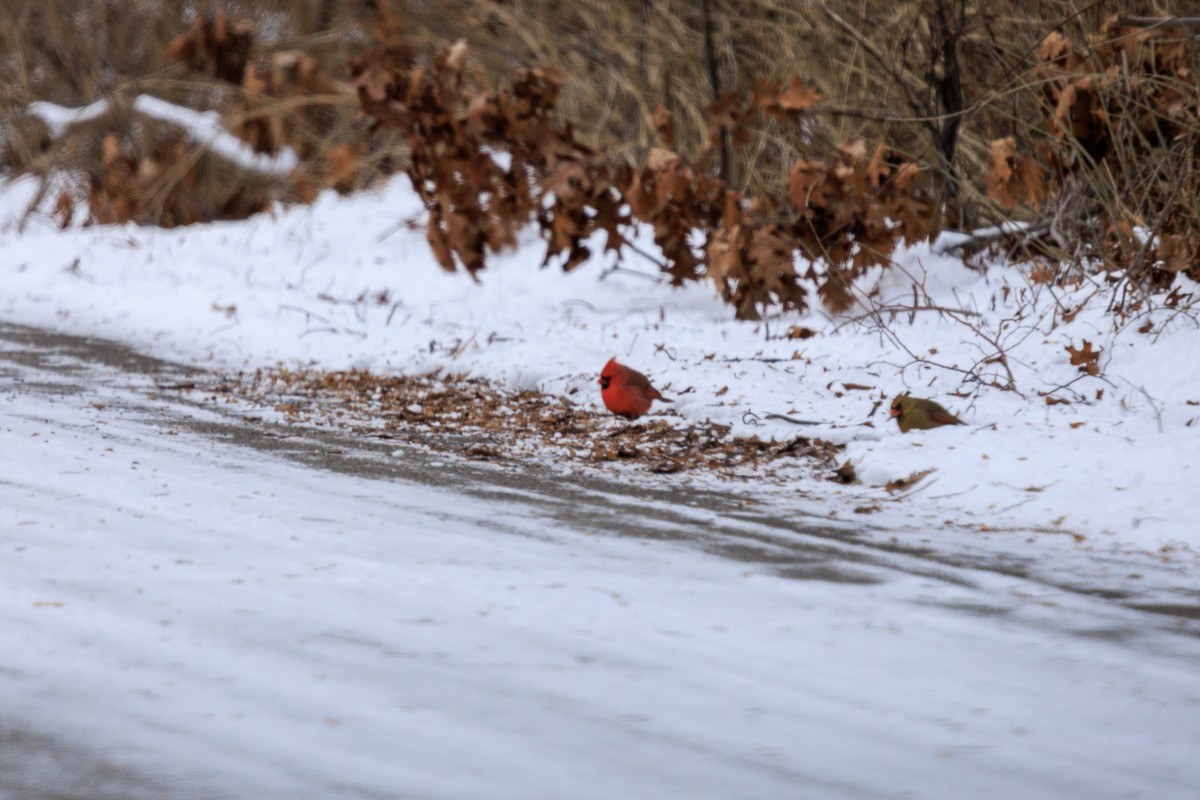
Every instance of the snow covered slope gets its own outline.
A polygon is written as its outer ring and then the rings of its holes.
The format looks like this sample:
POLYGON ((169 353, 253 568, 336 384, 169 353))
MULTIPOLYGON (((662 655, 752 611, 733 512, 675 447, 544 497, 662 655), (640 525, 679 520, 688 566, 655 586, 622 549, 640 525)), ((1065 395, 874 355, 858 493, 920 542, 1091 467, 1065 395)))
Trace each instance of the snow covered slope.
POLYGON ((313 206, 279 210, 271 217, 173 230, 112 227, 62 230, 38 216, 20 233, 13 223, 33 192, 28 181, 6 187, 0 197, 0 318, 118 339, 152 353, 215 368, 302 363, 335 370, 352 366, 384 372, 421 373, 437 367, 484 377, 510 388, 535 388, 601 408, 594 376, 613 354, 650 375, 685 420, 710 419, 764 436, 791 437, 802 431, 843 443, 864 484, 847 488, 813 481, 751 490, 802 504, 811 512, 842 515, 872 507, 871 523, 927 530, 952 523, 989 531, 1065 532, 1100 548, 1138 547, 1178 559, 1197 559, 1200 529, 1194 517, 1200 410, 1200 325, 1193 314, 1162 310, 1115 331, 1100 301, 1071 313, 1100 287, 1057 288, 1030 282, 1016 269, 998 264, 982 275, 926 245, 905 251, 870 303, 835 320, 818 313, 771 318, 767 323, 739 323, 706 285, 670 288, 634 253, 616 271, 602 255, 570 274, 540 266, 544 249, 528 235, 518 251, 497 257, 474 284, 465 274, 444 274, 429 253, 418 224, 420 206, 402 177, 380 191, 348 198, 325 195, 313 206), (966 426, 902 435, 886 417, 888 398, 903 391, 936 399, 963 417, 966 426), (886 482, 933 469, 906 501, 896 502, 883 488, 886 482), (1100 376, 1082 374, 1067 347, 1080 354, 1099 350, 1100 376), (803 431, 765 414, 785 414, 828 423, 803 431), (785 338, 793 325, 816 331, 810 339, 785 338), (1016 392, 980 385, 970 375, 1015 387, 1016 392), (1071 402, 1048 405, 1046 395, 1071 402))

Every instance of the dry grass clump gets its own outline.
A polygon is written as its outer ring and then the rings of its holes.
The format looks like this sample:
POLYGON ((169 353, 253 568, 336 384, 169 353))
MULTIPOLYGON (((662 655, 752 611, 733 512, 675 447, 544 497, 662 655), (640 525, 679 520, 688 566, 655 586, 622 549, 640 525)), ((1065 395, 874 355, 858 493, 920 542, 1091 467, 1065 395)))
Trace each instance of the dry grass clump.
POLYGON ((342 83, 348 58, 368 36, 344 3, 326 2, 185 3, 112 0, 14 0, 13 23, 0 30, 0 118, 5 126, 3 161, 10 174, 30 173, 42 177, 45 190, 53 174, 76 176, 80 189, 60 201, 60 212, 79 199, 89 203, 89 221, 171 225, 243 217, 278 202, 310 201, 322 187, 351 191, 394 169, 403 152, 387 137, 368 142, 353 92, 342 83), (187 108, 218 111, 224 128, 261 154, 295 153, 302 165, 291 174, 271 174, 215 154, 203 141, 191 141, 179 127, 140 113, 134 99, 145 94, 187 108), (107 113, 58 132, 26 112, 34 99, 73 108, 106 101, 107 113))
MULTIPOLYGON (((744 146, 716 155, 733 187, 759 194, 783 190, 788 166, 797 158, 823 155, 859 137, 882 142, 935 166, 944 110, 938 96, 936 75, 945 69, 945 38, 958 48, 966 104, 995 91, 1002 76, 1016 82, 1042 34, 1060 21, 1079 22, 1067 1, 976 5, 937 0, 916 3, 798 4, 781 0, 509 0, 414 0, 392 4, 409 20, 410 32, 428 60, 444 44, 464 38, 487 76, 506 76, 519 67, 559 67, 570 77, 559 106, 585 143, 637 158, 655 141, 654 110, 661 105, 671 114, 680 154, 698 160, 710 147, 710 107, 725 91, 746 95, 763 82, 798 75, 830 98, 829 109, 802 131, 783 125, 763 125, 744 146)), ((162 49, 195 19, 223 13, 231 20, 246 19, 263 54, 303 51, 339 81, 368 40, 372 4, 331 0, 234 0, 198 3, 107 0, 13 0, 13 23, 0 32, 0 77, 6 78, 0 104, 7 118, 34 98, 76 106, 116 93, 147 92, 197 108, 222 108, 229 90, 173 64, 162 49)), ((974 130, 971 110, 959 133, 975 165, 985 164, 991 130, 974 130)), ((1001 117, 1013 105, 1000 101, 1001 117)), ((214 78, 235 85, 228 73, 214 78)))
MULTIPOLYGON (((749 93, 762 82, 798 75, 830 99, 819 120, 802 134, 768 126, 738 155, 733 171, 733 185, 759 192, 797 158, 821 154, 857 138, 884 142, 929 164, 937 164, 948 126, 955 125, 965 174, 981 177, 988 165, 988 142, 1037 121, 1036 49, 1052 29, 1076 37, 1096 31, 1110 14, 1150 12, 1150 4, 1093 3, 1083 9, 1069 0, 982 3, 953 0, 921 0, 917 2, 797 3, 783 0, 578 0, 569 3, 552 0, 456 0, 403 3, 403 11, 425 35, 432 54, 435 44, 465 38, 489 74, 502 75, 519 66, 555 66, 572 78, 561 99, 564 115, 577 121, 584 140, 634 150, 648 146, 654 139, 653 111, 660 103, 672 113, 681 153, 691 159, 708 145, 709 107, 722 91, 749 93)), ((1159 10, 1186 12, 1186 4, 1168 1, 1159 10)))

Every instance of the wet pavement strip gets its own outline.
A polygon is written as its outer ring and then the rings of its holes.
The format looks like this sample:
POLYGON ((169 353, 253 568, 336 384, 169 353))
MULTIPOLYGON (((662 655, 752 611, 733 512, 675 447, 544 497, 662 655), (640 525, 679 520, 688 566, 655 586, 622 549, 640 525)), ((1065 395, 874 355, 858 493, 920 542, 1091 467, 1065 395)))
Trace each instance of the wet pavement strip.
MULTIPOLYGON (((378 480, 400 480, 454 490, 481 499, 528 504, 571 526, 604 534, 679 541, 723 557, 765 567, 788 578, 853 583, 874 583, 892 569, 968 586, 975 571, 1044 583, 1047 587, 1104 599, 1147 614, 1149 626, 1200 637, 1200 596, 1195 563, 1131 551, 1102 551, 1073 545, 1066 537, 1044 537, 1046 554, 1007 553, 1001 537, 984 545, 970 532, 939 530, 933 535, 892 535, 861 520, 823 520, 758 501, 755 481, 763 464, 808 473, 818 492, 836 460, 836 449, 800 436, 788 443, 735 440, 705 426, 683 427, 663 419, 626 425, 537 394, 505 395, 477 381, 457 378, 396 379, 353 373, 326 374, 275 369, 231 376, 211 373, 150 357, 117 343, 0 322, 0 381, 17 381, 21 392, 85 396, 107 389, 93 404, 118 403, 169 434, 178 431, 202 435, 217 444, 244 447, 318 469, 378 480), (721 489, 691 485, 685 474, 700 472, 725 478, 721 489), (657 469, 663 461, 686 465, 678 469, 657 469), (613 451, 639 451, 631 457, 613 455, 613 451)), ((1115 635, 1099 629, 1081 635, 1115 635)))
POLYGON ((131 770, 84 751, 73 745, 25 728, 6 729, 0 720, 0 798, 17 800, 155 800, 172 795, 164 787, 131 770))
MULTIPOLYGON (((1194 567, 1141 553, 1100 552, 1062 537, 1045 537, 1043 549, 1006 552, 1002 536, 984 547, 970 531, 892 532, 871 527, 868 520, 828 521, 757 499, 755 484, 737 471, 753 469, 755 461, 720 465, 706 472, 728 478, 720 487, 688 485, 703 465, 667 474, 652 474, 655 458, 590 458, 557 443, 562 459, 537 459, 538 439, 526 449, 508 446, 507 430, 435 428, 425 420, 429 394, 444 391, 445 381, 411 384, 426 394, 391 398, 406 403, 396 415, 374 419, 375 403, 389 392, 388 385, 346 395, 323 385, 322 377, 307 373, 302 380, 280 380, 278 372, 257 374, 253 380, 205 372, 145 356, 119 344, 0 323, 0 420, 4 395, 17 392, 95 409, 97 424, 114 411, 163 437, 190 433, 219 448, 249 449, 266 457, 374 481, 399 481, 439 488, 552 519, 584 534, 671 541, 789 579, 851 586, 887 582, 902 572, 960 592, 932 590, 912 601, 947 608, 968 617, 1000 618, 1073 636, 1111 641, 1125 647, 1194 661, 1200 630, 1200 595, 1194 567)), ((163 797, 156 785, 95 755, 0 718, 0 797, 27 800, 163 797), (62 776, 56 783, 45 782, 47 773, 62 776)), ((587 435, 602 436, 611 429, 633 438, 643 427, 603 421, 587 435)), ((560 414, 552 402, 536 400, 533 413, 560 414)), ((468 381, 467 391, 486 397, 488 388, 468 381)), ((498 535, 536 535, 536 531, 498 530, 498 535)), ((825 466, 805 464, 815 474, 825 466)))

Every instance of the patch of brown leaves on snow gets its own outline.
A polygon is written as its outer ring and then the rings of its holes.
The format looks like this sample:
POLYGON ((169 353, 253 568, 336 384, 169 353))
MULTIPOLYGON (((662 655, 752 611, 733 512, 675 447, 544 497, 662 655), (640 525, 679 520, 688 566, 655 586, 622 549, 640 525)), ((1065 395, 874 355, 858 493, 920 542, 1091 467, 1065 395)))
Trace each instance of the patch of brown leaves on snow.
POLYGON ((705 471, 728 477, 774 478, 782 467, 807 466, 820 475, 830 476, 839 446, 801 435, 781 442, 730 434, 730 428, 710 422, 682 423, 673 412, 653 415, 633 423, 625 423, 598 409, 534 391, 502 392, 484 380, 455 376, 385 376, 363 371, 329 372, 276 368, 238 374, 223 381, 216 390, 260 405, 272 407, 296 424, 330 424, 373 438, 402 440, 457 451, 473 459, 501 462, 533 458, 550 458, 562 463, 600 464, 625 461, 657 474, 705 471))

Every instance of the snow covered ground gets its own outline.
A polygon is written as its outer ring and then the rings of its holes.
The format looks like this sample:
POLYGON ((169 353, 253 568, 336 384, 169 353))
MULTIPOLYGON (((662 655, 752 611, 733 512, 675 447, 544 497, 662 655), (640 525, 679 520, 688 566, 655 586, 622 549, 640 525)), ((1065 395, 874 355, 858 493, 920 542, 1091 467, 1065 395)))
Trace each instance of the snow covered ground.
MULTIPOLYGON (((1192 620, 1125 608, 1101 593, 1063 588, 1004 568, 959 566, 828 528, 822 520, 743 509, 740 493, 629 485, 627 480, 447 462, 419 447, 377 452, 340 435, 254 422, 225 402, 209 404, 153 388, 175 377, 128 350, 0 327, 0 798, 11 800, 434 798, 477 800, 727 798, 1041 798, 1191 800, 1200 781, 1200 642, 1192 620)), ((173 336, 159 347, 188 347, 173 336)))
MULTIPOLYGON (((669 288, 634 254, 615 272, 601 256, 571 274, 539 266, 544 250, 536 237, 490 264, 476 285, 464 274, 445 274, 435 265, 418 224, 419 205, 402 177, 381 191, 345 199, 326 194, 314 206, 279 210, 273 217, 167 231, 131 227, 58 230, 50 219, 36 215, 22 232, 13 224, 33 192, 28 181, 8 186, 0 196, 0 319, 117 339, 157 355, 220 369, 297 362, 332 369, 354 366, 383 372, 422 373, 437 367, 484 377, 511 388, 536 388, 600 408, 596 374, 611 355, 649 374, 684 420, 712 419, 766 437, 807 433, 844 443, 863 485, 847 487, 800 479, 784 488, 748 484, 754 496, 824 515, 852 516, 854 508, 877 507, 869 522, 898 531, 962 526, 1023 542, 1023 531, 1072 534, 1086 547, 1104 551, 1132 547, 1195 563, 1200 556, 1200 527, 1193 516, 1200 409, 1200 328, 1195 315, 1163 308, 1114 330, 1099 301, 1071 314, 1098 286, 1062 289, 1031 282, 1015 269, 999 265, 981 274, 926 245, 910 249, 882 279, 872 304, 832 321, 819 313, 774 318, 767 323, 738 323, 707 285, 669 288), (887 417, 887 399, 904 390, 939 400, 969 424, 903 435, 887 417), (1083 348, 1085 340, 1099 351, 1100 376, 1082 375, 1066 347, 1083 348), (928 468, 934 470, 907 499, 896 501, 882 486, 928 468), (1017 392, 963 382, 966 371, 1008 382, 1009 369, 1017 392), (769 412, 826 422, 813 429, 764 418, 769 412), (817 335, 803 340, 783 337, 791 326, 809 326, 817 335), (1071 402, 1049 406, 1043 392, 1071 402), (1007 365, 986 361, 1003 352, 1007 365)), ((630 472, 629 481, 665 480, 630 472)))

